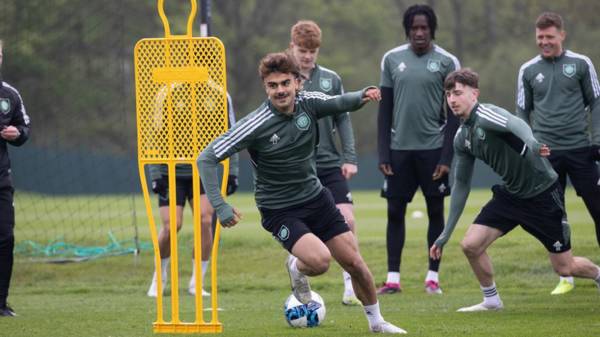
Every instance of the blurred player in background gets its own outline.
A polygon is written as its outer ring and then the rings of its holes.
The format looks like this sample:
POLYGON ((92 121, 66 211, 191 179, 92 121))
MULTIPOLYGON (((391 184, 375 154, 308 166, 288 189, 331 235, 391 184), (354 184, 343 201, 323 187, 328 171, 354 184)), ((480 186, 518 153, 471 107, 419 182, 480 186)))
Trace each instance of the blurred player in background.
MULTIPOLYGON (((443 83, 447 74, 461 67, 457 58, 434 43, 437 21, 436 15, 432 8, 426 5, 413 5, 405 11, 403 21, 406 36, 410 42, 386 52, 381 61, 381 83, 382 99, 380 103, 378 119, 378 143, 379 167, 385 178, 382 194, 387 200, 387 259, 388 271, 386 281, 378 291, 379 295, 401 292, 400 267, 405 237, 405 219, 407 204, 411 201, 419 186, 425 198, 429 220, 427 237, 428 249, 444 228, 444 197, 449 195, 448 175, 452 159, 452 140, 458 126, 456 118, 450 113, 445 113, 443 83)), ((425 290, 431 294, 442 294, 438 275, 440 260, 430 259, 428 271, 425 280, 425 290)))
MULTIPOLYGON (((168 170, 166 165, 150 165, 150 174, 152 181, 152 191, 158 195, 159 210, 162 226, 158 235, 159 248, 160 249, 163 292, 165 288, 170 260, 170 224, 168 180, 168 170)), ((203 184, 200 187, 201 228, 202 234, 201 250, 202 259, 201 263, 202 273, 201 278, 204 279, 209 266, 210 255, 213 243, 213 232, 212 227, 214 211, 205 194, 203 184)), ((177 231, 181 229, 183 221, 183 212, 186 201, 193 206, 193 187, 192 166, 185 164, 177 164, 176 169, 176 203, 177 231)), ((238 156, 232 156, 228 178, 227 195, 233 194, 238 188, 238 156)), ((196 271, 193 248, 192 253, 192 274, 188 286, 188 292, 192 295, 196 295, 195 275, 196 271)), ((151 297, 157 297, 157 279, 155 270, 147 295, 151 297)), ((235 122, 235 114, 230 95, 227 93, 227 100, 230 126, 235 122)), ((166 91, 164 96, 159 94, 157 110, 163 112, 163 103, 166 96, 166 91)), ((202 296, 210 296, 210 293, 202 288, 202 296)))
MULTIPOLYGON (((550 147, 553 151, 548 158, 554 169, 558 174, 561 188, 564 192, 568 176, 577 193, 583 200, 595 224, 597 242, 600 246, 600 176, 597 163, 600 159, 600 86, 594 66, 587 56, 563 49, 562 44, 566 36, 561 16, 555 13, 546 12, 540 15, 536 22, 536 41, 541 53, 522 65, 518 74, 517 115, 530 125, 536 138, 550 147)), ((573 276, 562 277, 551 294, 558 295, 571 291, 574 287, 573 276)))
MULTIPOLYGON (((351 230, 356 237, 355 221, 352 197, 347 181, 357 173, 357 158, 354 146, 354 136, 351 123, 350 114, 346 112, 319 119, 319 142, 316 161, 317 167, 317 175, 323 186, 330 190, 337 206, 351 230), (337 149, 335 139, 336 133, 340 136, 342 153, 337 149)), ((321 29, 315 22, 303 20, 296 23, 291 29, 291 38, 289 49, 298 64, 303 80, 303 90, 321 92, 331 96, 345 93, 340 76, 335 72, 320 65, 316 64, 321 44, 321 29)), ((360 305, 352 287, 351 276, 343 270, 344 289, 342 303, 346 305, 360 305)))
MULTIPOLYGON (((0 76, 0 317, 11 317, 16 315, 13 309, 8 306, 7 302, 14 258, 14 235, 15 217, 13 201, 14 189, 12 185, 10 162, 7 145, 21 146, 28 140, 30 129, 30 120, 27 114, 21 97, 17 89, 2 81, 0 76)), ((0 39, 0 68, 3 60, 3 43, 0 39)))

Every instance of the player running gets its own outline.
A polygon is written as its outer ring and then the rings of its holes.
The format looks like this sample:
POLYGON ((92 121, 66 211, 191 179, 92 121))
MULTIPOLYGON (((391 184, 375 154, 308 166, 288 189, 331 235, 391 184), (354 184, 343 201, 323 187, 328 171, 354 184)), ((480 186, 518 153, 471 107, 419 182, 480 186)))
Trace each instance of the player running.
POLYGON ((372 332, 393 333, 406 333, 403 329, 385 321, 381 316, 372 275, 359 252, 356 240, 334 202, 330 192, 322 186, 316 175, 316 161, 315 150, 318 140, 317 119, 328 116, 358 109, 366 102, 380 100, 380 91, 374 87, 337 96, 329 96, 322 93, 300 91, 300 73, 293 56, 285 53, 273 53, 265 56, 260 62, 259 70, 268 98, 260 107, 241 120, 231 129, 207 146, 198 159, 198 164, 207 195, 224 227, 232 227, 241 220, 240 212, 225 202, 219 192, 217 181, 217 166, 220 161, 244 149, 250 153, 255 175, 255 199, 261 214, 263 227, 291 253, 287 261, 293 293, 303 304, 311 300, 310 287, 307 276, 317 276, 327 271, 332 257, 351 275, 354 290, 362 303, 372 332))

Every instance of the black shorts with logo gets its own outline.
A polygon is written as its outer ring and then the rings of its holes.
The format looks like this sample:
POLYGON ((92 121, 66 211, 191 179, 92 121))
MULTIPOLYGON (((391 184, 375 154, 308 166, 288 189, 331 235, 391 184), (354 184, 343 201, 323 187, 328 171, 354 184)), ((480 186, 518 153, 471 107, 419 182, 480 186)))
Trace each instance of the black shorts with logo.
POLYGON ((565 217, 564 209, 561 199, 561 190, 559 184, 555 183, 543 192, 531 198, 526 199, 518 198, 506 190, 504 186, 496 185, 492 186, 493 198, 483 208, 473 223, 498 229, 506 234, 519 225, 526 231, 538 239, 550 253, 560 253, 570 250, 570 229, 565 217))
MULTIPOLYGON (((186 201, 191 202, 193 198, 193 177, 176 177, 176 206, 184 206, 186 201)), ((166 187, 164 194, 160 193, 158 195, 159 207, 169 206, 169 189, 170 188, 166 187)), ((167 186, 168 186, 168 176, 161 176, 166 182, 167 186)), ((202 184, 200 186, 200 194, 205 194, 202 184)))
POLYGON ((312 233, 318 237, 321 241, 326 242, 334 237, 350 230, 343 217, 335 205, 332 195, 328 189, 325 188, 314 198, 302 204, 279 209, 273 209, 259 208, 261 215, 263 228, 270 232, 277 241, 281 243, 284 248, 290 252, 297 241, 305 234, 312 233))
POLYGON ((332 195, 334 200, 335 204, 353 204, 352 197, 347 181, 343 175, 340 167, 329 168, 317 169, 317 175, 321 183, 324 187, 328 188, 332 195))
POLYGON ((433 180, 432 176, 440 160, 442 148, 431 150, 391 150, 391 165, 394 175, 385 177, 384 185, 381 192, 382 197, 390 199, 402 199, 408 202, 412 201, 412 199, 418 187, 420 187, 425 197, 446 196, 450 194, 450 190, 448 182, 448 174, 437 180, 433 180))

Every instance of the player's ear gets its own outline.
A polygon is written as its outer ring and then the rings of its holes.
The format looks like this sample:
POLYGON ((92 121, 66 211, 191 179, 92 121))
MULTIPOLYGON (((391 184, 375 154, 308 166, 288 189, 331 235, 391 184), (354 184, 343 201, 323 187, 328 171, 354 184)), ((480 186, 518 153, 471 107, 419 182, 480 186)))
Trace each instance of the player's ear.
POLYGON ((480 92, 480 90, 475 88, 473 88, 473 94, 476 100, 477 99, 478 99, 480 92))

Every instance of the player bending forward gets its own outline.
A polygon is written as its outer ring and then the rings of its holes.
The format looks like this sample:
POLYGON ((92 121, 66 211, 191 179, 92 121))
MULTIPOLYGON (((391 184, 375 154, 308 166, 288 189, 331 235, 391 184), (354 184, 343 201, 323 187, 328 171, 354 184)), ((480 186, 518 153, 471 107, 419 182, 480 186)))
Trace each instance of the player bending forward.
POLYGON ((503 309, 503 304, 496 289, 491 261, 485 250, 497 239, 519 225, 543 244, 548 251, 551 264, 559 275, 594 279, 600 288, 600 268, 588 259, 571 255, 570 232, 567 222, 563 220, 564 212, 557 175, 546 158, 550 153, 550 149, 535 139, 529 126, 522 120, 503 109, 489 104, 478 104, 478 74, 469 69, 463 69, 452 73, 446 78, 444 86, 448 103, 454 114, 461 119, 461 126, 454 139, 455 159, 455 182, 451 195, 450 210, 446 227, 430 250, 431 258, 441 258, 442 248, 449 238, 464 208, 469 192, 475 158, 479 158, 503 178, 504 184, 492 187, 493 197, 483 208, 465 235, 461 246, 480 284, 484 297, 483 302, 469 307, 460 308, 458 312, 470 312, 503 309))
POLYGON ((356 295, 363 304, 370 331, 382 333, 407 333, 403 330, 385 321, 380 312, 373 277, 359 252, 355 238, 335 204, 329 191, 322 186, 316 174, 315 150, 318 138, 317 119, 330 115, 359 109, 366 102, 381 99, 378 88, 372 87, 338 96, 329 96, 322 93, 300 91, 300 78, 299 69, 291 55, 284 53, 274 53, 264 56, 259 65, 259 70, 268 98, 260 107, 241 120, 231 129, 207 146, 198 159, 198 164, 207 195, 224 227, 232 227, 241 220, 241 213, 223 200, 217 184, 217 163, 246 148, 251 155, 255 176, 255 199, 261 214, 263 227, 273 235, 291 254, 287 261, 293 293, 303 304, 311 300, 310 286, 307 277, 319 275, 327 271, 332 257, 350 274, 356 295))

